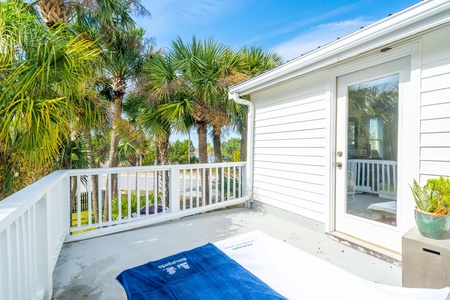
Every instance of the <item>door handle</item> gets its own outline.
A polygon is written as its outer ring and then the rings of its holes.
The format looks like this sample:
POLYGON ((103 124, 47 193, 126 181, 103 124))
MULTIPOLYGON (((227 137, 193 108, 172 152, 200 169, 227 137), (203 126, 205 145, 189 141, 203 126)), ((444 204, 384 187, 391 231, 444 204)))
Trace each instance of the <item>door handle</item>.
POLYGON ((342 168, 343 165, 342 162, 336 162, 336 167, 338 168, 342 168))

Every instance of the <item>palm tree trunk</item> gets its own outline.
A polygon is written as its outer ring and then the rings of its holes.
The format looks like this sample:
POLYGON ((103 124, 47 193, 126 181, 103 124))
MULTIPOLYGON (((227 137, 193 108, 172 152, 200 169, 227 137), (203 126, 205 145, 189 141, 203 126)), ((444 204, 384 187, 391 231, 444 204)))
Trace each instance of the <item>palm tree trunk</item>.
MULTIPOLYGON (((122 120, 122 103, 123 97, 125 93, 125 87, 126 85, 124 80, 119 78, 114 78, 112 81, 112 85, 114 93, 113 104, 113 121, 111 133, 111 137, 110 150, 108 162, 107 167, 110 168, 117 167, 117 157, 119 141, 120 140, 119 133, 119 125, 122 120)), ((117 182, 117 174, 111 174, 111 199, 117 196, 118 189, 117 182)), ((109 196, 108 195, 109 191, 106 189, 105 199, 103 209, 104 209, 103 216, 104 220, 107 221, 108 217, 109 206, 108 201, 109 196)))
POLYGON ((196 122, 197 127, 198 139, 199 164, 200 163, 207 163, 207 125, 206 121, 202 122, 196 122))
MULTIPOLYGON (((200 163, 207 163, 207 125, 206 121, 202 122, 196 122, 197 127, 198 139, 199 162, 200 163)), ((202 186, 204 181, 205 182, 205 186, 203 188, 204 193, 203 194, 204 204, 208 205, 209 203, 209 179, 208 172, 205 172, 205 176, 203 176, 203 171, 201 174, 201 182, 202 186)))
POLYGON ((214 148, 215 162, 219 163, 222 162, 221 140, 221 134, 220 129, 214 128, 213 129, 213 144, 214 148))
MULTIPOLYGON (((167 165, 169 164, 168 157, 168 150, 170 134, 169 134, 164 137, 165 138, 157 140, 157 145, 158 151, 160 155, 161 161, 161 165, 167 165)), ((158 181, 162 191, 163 188, 164 189, 165 199, 164 199, 166 207, 170 206, 169 205, 169 189, 170 185, 169 178, 169 173, 165 171, 161 172, 164 174, 165 180, 164 187, 163 184, 163 178, 162 176, 158 176, 158 181)))

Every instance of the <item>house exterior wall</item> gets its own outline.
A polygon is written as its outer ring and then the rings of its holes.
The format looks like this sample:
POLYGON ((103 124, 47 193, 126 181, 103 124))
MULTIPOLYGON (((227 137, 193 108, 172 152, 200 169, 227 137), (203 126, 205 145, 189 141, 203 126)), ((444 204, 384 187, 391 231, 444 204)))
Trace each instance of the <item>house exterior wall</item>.
POLYGON ((420 112, 421 116, 420 131, 420 180, 423 185, 428 178, 441 175, 444 176, 450 176, 450 25, 434 31, 424 36, 422 40, 422 57, 421 92, 421 101, 420 112))
MULTIPOLYGON (((335 117, 332 103, 335 84, 333 74, 335 65, 329 67, 251 94, 251 99, 255 106, 254 167, 254 200, 289 211, 314 220, 329 224, 333 205, 330 200, 332 196, 332 173, 334 168, 331 164, 332 158, 332 144, 334 140, 333 126, 335 117)), ((399 146, 405 149, 412 149, 420 151, 420 160, 407 156, 408 176, 413 173, 423 183, 427 178, 441 175, 450 176, 450 50, 450 25, 408 39, 405 44, 420 42, 419 62, 421 91, 414 94, 420 98, 420 127, 407 129, 418 131, 415 135, 420 142, 419 149, 416 144, 399 146)), ((405 229, 413 225, 412 208, 403 214, 405 220, 400 222, 405 229)), ((402 196, 412 201, 412 197, 404 187, 402 196)), ((411 109, 405 101, 403 113, 408 115, 411 109)), ((398 40, 397 45, 403 44, 398 40)))
POLYGON ((254 175, 254 200, 262 202, 303 216, 318 221, 325 222, 326 190, 326 166, 325 162, 327 149, 326 129, 328 117, 326 109, 326 83, 327 75, 323 72, 318 72, 309 76, 292 81, 263 92, 252 94, 252 100, 255 104, 254 175))

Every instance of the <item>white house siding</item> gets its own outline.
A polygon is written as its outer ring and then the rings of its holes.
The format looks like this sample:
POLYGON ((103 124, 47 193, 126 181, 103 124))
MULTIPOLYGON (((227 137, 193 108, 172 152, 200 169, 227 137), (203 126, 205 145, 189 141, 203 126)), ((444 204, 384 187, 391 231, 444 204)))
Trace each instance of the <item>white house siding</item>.
POLYGON ((427 34, 423 37, 422 50, 422 73, 421 92, 420 161, 420 180, 423 184, 428 178, 441 175, 446 176, 450 176, 450 25, 427 34))
POLYGON ((254 177, 254 199, 273 206, 319 221, 324 222, 325 189, 326 123, 326 104, 325 91, 326 83, 324 74, 318 73, 303 79, 296 79, 265 91, 252 94, 252 101, 255 105, 254 177))

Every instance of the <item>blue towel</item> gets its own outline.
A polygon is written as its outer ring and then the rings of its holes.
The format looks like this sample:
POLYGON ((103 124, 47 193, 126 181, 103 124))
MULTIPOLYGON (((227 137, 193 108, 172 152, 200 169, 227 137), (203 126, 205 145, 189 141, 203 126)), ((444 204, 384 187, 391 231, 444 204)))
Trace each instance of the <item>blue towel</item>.
POLYGON ((154 299, 206 299, 210 300, 217 299, 286 299, 272 289, 266 284, 229 257, 213 244, 209 243, 203 246, 176 254, 171 256, 123 271, 116 279, 121 283, 125 290, 129 300, 154 299))

